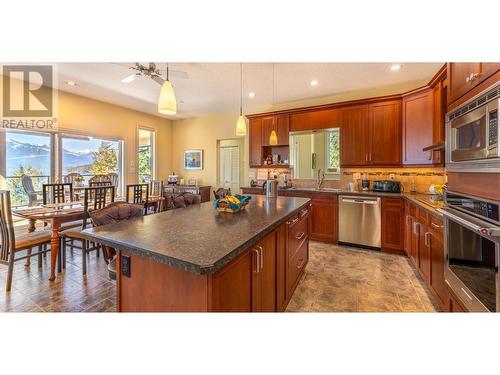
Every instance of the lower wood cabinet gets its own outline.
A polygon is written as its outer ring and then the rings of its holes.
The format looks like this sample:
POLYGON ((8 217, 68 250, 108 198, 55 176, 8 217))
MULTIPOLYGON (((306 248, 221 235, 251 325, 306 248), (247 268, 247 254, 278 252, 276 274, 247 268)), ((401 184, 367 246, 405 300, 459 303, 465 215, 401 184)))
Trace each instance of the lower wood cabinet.
POLYGON ((309 258, 309 241, 308 230, 310 219, 310 209, 304 209, 296 216, 287 221, 286 225, 287 233, 287 243, 286 258, 287 262, 286 275, 286 296, 287 300, 290 300, 298 284, 308 262, 309 258))
POLYGON ((447 286, 447 292, 448 292, 447 296, 447 300, 446 311, 451 312, 467 312, 467 311, 459 301, 459 300, 449 288, 447 286))
POLYGON ((382 198, 381 217, 382 218, 381 227, 382 232, 381 235, 382 249, 386 251, 394 251, 399 252, 404 250, 404 234, 403 230, 404 212, 404 202, 399 198, 382 198))
POLYGON ((310 235, 311 239, 325 242, 336 243, 338 242, 338 196, 331 194, 315 194, 311 196, 312 201, 311 204, 310 235))

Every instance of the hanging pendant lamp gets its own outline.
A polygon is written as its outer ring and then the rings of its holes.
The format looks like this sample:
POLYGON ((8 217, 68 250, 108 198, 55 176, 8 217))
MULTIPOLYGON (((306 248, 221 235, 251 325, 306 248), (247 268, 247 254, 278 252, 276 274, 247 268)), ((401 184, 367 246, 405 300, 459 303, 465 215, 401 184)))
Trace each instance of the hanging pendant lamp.
POLYGON ((169 79, 169 67, 167 62, 167 76, 161 88, 158 103, 158 112, 163 114, 172 115, 176 114, 177 111, 175 94, 173 87, 169 79))
POLYGON ((242 63, 240 63, 240 113, 236 126, 236 135, 239 136, 244 136, 247 134, 247 130, 245 118, 242 114, 242 63))
MULTIPOLYGON (((278 143, 277 134, 275 130, 272 130, 269 137, 269 145, 277 145, 278 143)), ((273 75, 272 82, 273 86, 272 93, 272 104, 274 107, 275 97, 275 63, 273 63, 273 75)))

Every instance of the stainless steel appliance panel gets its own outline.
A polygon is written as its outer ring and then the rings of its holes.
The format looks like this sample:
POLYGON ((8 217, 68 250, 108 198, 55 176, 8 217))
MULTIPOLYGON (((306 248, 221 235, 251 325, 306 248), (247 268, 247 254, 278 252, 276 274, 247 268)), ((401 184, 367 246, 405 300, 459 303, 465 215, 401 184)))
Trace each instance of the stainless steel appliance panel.
POLYGON ((381 198, 377 197, 341 196, 339 196, 339 242, 376 248, 381 248, 381 198))

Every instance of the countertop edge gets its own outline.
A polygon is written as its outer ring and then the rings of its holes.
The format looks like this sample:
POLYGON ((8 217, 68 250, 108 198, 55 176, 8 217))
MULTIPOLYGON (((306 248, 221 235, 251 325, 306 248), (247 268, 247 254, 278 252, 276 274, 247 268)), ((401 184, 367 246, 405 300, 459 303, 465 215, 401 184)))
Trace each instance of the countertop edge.
POLYGON ((280 225, 286 221, 300 210, 309 205, 311 200, 308 198, 304 199, 309 199, 281 219, 274 222, 263 229, 248 240, 227 254, 212 265, 203 266, 192 263, 138 248, 127 243, 123 243, 118 241, 111 241, 94 234, 92 234, 85 230, 81 232, 82 236, 89 240, 93 240, 107 246, 123 251, 148 258, 163 264, 165 264, 187 271, 202 275, 211 274, 216 272, 222 268, 232 260, 270 233, 280 225))

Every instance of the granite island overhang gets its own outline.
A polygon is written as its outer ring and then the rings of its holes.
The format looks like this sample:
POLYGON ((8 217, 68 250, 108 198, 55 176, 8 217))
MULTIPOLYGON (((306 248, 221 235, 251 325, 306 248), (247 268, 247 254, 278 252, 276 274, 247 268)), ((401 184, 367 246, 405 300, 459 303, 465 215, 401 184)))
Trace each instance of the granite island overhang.
POLYGON ((210 202, 88 229, 82 232, 85 238, 114 248, 118 251, 117 272, 117 310, 124 311, 279 311, 283 309, 296 284, 296 278, 302 274, 308 259, 309 209, 311 199, 284 197, 270 198, 254 195, 245 210, 235 214, 217 212, 210 202), (270 289, 275 289, 274 296, 263 302, 259 296, 255 296, 255 289, 270 289), (296 262, 296 270, 286 270, 289 262, 296 262), (242 282, 242 290, 229 291, 242 282), (127 265, 127 272, 122 272, 122 263, 127 265), (228 298, 235 298, 234 304, 226 302, 228 298), (251 296, 242 298, 248 289, 251 296), (236 263, 241 266, 235 274, 236 263), (231 269, 235 279, 230 281, 231 269), (294 249, 289 249, 291 243, 294 249))

